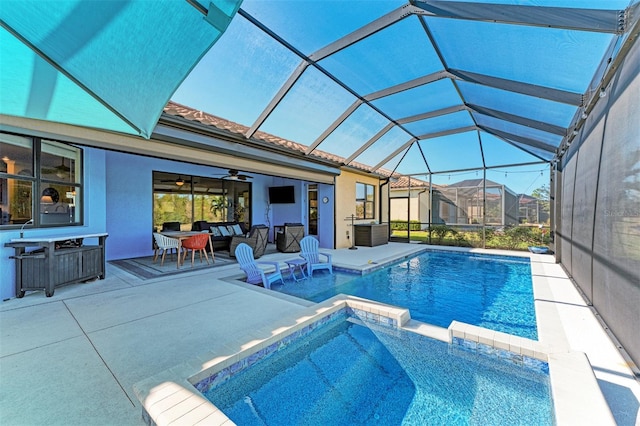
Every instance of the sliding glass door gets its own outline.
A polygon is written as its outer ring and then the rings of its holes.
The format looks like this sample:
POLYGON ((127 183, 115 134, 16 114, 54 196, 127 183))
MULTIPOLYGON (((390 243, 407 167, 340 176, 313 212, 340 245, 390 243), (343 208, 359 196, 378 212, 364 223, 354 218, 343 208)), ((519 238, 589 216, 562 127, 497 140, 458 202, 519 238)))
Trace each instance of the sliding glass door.
POLYGON ((153 173, 153 217, 154 229, 161 229, 164 222, 179 222, 182 230, 190 230, 192 223, 196 221, 219 222, 235 221, 243 223, 250 228, 251 184, 246 182, 177 174, 157 171, 153 173))

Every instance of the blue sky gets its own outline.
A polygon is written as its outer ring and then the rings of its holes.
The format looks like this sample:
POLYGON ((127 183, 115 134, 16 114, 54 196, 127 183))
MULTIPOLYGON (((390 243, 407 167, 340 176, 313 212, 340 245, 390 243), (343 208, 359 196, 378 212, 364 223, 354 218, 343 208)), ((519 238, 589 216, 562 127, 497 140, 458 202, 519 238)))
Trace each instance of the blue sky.
MULTIPOLYGON (((605 34, 436 18, 428 18, 427 22, 449 67, 580 93, 585 91, 612 38, 605 34)), ((178 102, 250 127, 301 63, 301 58, 278 43, 242 16, 236 16, 226 32, 196 67, 171 99, 178 102)), ((347 158, 390 123, 377 109, 397 120, 421 113, 462 104, 460 93, 468 104, 474 104, 567 128, 577 107, 480 85, 445 79, 372 101, 372 106, 362 105, 317 148, 347 158)), ((445 69, 424 31, 418 17, 410 16, 322 60, 318 64, 361 96, 445 69)), ((302 53, 308 55, 402 5, 405 1, 306 1, 302 0, 254 1, 246 0, 241 8, 273 30, 302 53)), ((309 67, 261 126, 260 130, 310 146, 358 98, 314 67, 309 67)), ((403 173, 444 172, 482 166, 483 155, 487 167, 534 162, 551 159, 553 154, 525 146, 532 155, 486 132, 480 132, 482 151, 476 130, 457 134, 422 140, 419 145, 427 159, 414 147, 398 167, 399 155, 384 165, 403 173)), ((415 136, 428 135, 444 130, 475 125, 467 111, 409 122, 392 129, 354 160, 372 165, 390 157, 395 149, 415 136)), ((486 172, 488 179, 504 183, 517 193, 530 191, 548 182, 548 164, 535 164, 517 171, 506 168, 486 172)), ((514 133, 555 147, 562 141, 561 136, 481 115, 482 124, 506 133, 514 133)), ((627 1, 563 0, 503 1, 497 3, 607 8, 626 7, 627 1)), ((453 180, 457 173, 447 173, 443 183, 475 178, 476 172, 471 172, 453 180)))

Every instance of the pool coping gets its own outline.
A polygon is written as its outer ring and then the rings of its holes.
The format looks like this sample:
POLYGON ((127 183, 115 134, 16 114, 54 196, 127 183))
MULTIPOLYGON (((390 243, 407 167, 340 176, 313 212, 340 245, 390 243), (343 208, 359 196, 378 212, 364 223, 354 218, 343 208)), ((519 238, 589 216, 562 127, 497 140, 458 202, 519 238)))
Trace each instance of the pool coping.
POLYGON ((268 328, 267 338, 250 341, 242 350, 230 355, 222 356, 212 352, 200 356, 137 383, 132 387, 142 406, 142 417, 146 424, 159 426, 183 424, 204 425, 234 425, 230 419, 195 388, 195 384, 245 359, 316 322, 320 319, 345 308, 361 311, 370 319, 385 317, 399 328, 449 343, 485 352, 497 351, 506 352, 512 356, 526 357, 548 363, 550 382, 556 424, 583 424, 616 425, 615 421, 600 389, 586 354, 579 352, 570 352, 563 348, 555 348, 547 343, 514 336, 455 321, 446 329, 412 320, 409 310, 353 296, 340 294, 321 303, 306 307, 297 317, 293 326, 279 326, 275 324, 268 328))

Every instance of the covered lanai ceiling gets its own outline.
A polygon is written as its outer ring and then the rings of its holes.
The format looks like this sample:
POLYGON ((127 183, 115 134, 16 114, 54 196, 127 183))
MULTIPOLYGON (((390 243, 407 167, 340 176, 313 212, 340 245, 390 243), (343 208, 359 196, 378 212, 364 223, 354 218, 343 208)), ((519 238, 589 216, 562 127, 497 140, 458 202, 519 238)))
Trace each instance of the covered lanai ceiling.
POLYGON ((638 34, 639 0, 493 0, 493 4, 476 1, 325 1, 245 1, 228 29, 173 96, 173 100, 247 126, 246 137, 250 139, 260 130, 307 146, 306 155, 320 149, 343 158, 345 164, 359 163, 408 175, 414 175, 550 162, 568 141, 574 138, 606 84, 607 74, 629 38, 638 34))

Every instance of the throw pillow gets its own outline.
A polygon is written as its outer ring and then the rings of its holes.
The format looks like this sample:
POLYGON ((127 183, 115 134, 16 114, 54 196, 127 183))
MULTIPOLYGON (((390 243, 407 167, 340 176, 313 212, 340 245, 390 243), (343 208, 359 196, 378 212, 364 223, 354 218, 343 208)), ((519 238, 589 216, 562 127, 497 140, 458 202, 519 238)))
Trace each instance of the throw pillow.
POLYGON ((212 226, 211 225, 210 230, 214 237, 218 237, 222 236, 222 235, 220 231, 217 226, 212 226))
POLYGON ((233 225, 232 226, 233 230, 236 236, 237 235, 243 235, 242 229, 241 228, 239 224, 235 224, 233 225))
POLYGON ((231 236, 231 234, 228 229, 227 227, 223 226, 219 226, 219 228, 218 228, 221 234, 221 235, 226 237, 231 236))

